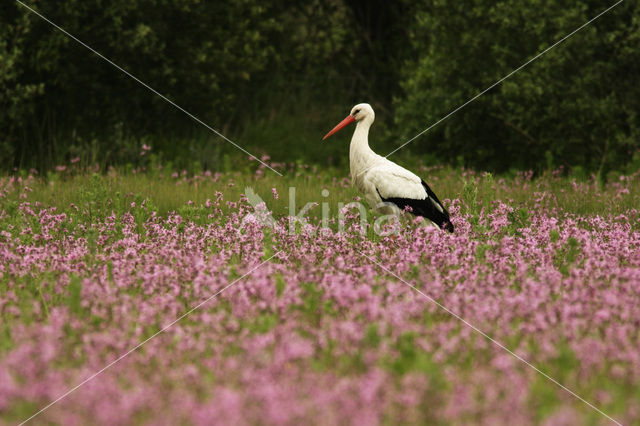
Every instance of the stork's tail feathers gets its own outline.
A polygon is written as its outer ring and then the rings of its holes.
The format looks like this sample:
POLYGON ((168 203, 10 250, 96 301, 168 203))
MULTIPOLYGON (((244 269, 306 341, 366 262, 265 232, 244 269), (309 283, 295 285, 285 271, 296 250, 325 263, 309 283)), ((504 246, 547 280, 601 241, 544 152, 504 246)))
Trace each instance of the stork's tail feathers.
POLYGON ((428 195, 428 200, 430 200, 434 208, 430 209, 431 215, 424 215, 426 216, 436 223, 440 223, 440 228, 450 233, 454 233, 454 227, 450 220, 449 212, 447 210, 442 204, 436 195, 424 180, 422 180, 422 184, 428 195))
POLYGON ((453 233, 454 231, 454 227, 451 221, 447 220, 447 221, 443 223, 441 227, 445 230, 450 233, 453 233))

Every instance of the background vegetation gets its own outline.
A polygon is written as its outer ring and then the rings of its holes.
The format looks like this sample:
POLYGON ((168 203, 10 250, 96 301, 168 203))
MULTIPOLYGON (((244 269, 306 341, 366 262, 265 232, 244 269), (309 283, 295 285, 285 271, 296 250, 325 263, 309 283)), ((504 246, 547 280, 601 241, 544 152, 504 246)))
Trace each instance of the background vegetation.
MULTIPOLYGON (((315 0, 304 2, 218 2, 146 0, 82 1, 33 0, 26 3, 71 33, 252 152, 268 154, 274 161, 342 165, 347 155, 346 138, 320 145, 320 137, 347 113, 353 103, 367 101, 375 107, 377 118, 372 145, 384 155, 612 4, 604 1, 478 0, 454 3, 439 0, 386 2, 382 1, 315 0)), ((577 174, 605 176, 611 169, 629 174, 640 167, 639 135, 640 69, 640 3, 627 1, 397 154, 401 156, 419 156, 428 163, 446 163, 500 172, 517 169, 543 170, 563 166, 577 174)), ((82 164, 106 166, 136 162, 143 142, 151 146, 160 159, 179 167, 221 170, 237 153, 235 149, 14 1, 0 5, 0 167, 49 169, 79 156, 82 164)))

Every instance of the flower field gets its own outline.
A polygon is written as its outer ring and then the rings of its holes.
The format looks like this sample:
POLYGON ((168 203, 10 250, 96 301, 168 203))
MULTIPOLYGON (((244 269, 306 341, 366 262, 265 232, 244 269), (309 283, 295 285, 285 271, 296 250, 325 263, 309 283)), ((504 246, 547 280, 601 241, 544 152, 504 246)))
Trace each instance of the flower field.
POLYGON ((344 212, 344 230, 336 230, 337 201, 351 202, 357 195, 338 174, 334 179, 308 169, 306 178, 295 170, 282 181, 258 174, 143 175, 62 173, 43 178, 33 175, 0 179, 0 423, 20 423, 48 406, 29 422, 36 424, 426 424, 583 424, 640 423, 640 186, 640 176, 623 176, 606 186, 549 175, 534 179, 525 174, 506 179, 451 170, 432 170, 432 184, 450 210, 456 232, 449 235, 404 216, 397 232, 382 236, 372 232, 372 217, 362 225, 356 211, 344 212), (297 185, 300 202, 316 201, 307 222, 290 228, 286 214, 287 185, 297 185), (273 213, 273 226, 251 219, 254 209, 241 194, 245 185, 252 185, 273 213), (329 189, 332 217, 325 229, 316 217, 324 200, 316 187, 329 189))

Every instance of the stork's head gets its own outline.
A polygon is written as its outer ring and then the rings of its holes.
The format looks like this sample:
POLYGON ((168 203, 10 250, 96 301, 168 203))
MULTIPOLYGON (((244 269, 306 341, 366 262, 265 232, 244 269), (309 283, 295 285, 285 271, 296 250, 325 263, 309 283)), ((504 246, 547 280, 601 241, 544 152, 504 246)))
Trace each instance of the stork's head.
POLYGON ((373 122, 375 118, 375 114, 372 108, 369 104, 365 103, 361 103, 354 106, 351 110, 350 114, 337 125, 328 133, 324 136, 323 141, 329 137, 348 125, 354 122, 368 122, 369 126, 373 122))
POLYGON ((350 116, 353 116, 356 121, 370 120, 371 122, 374 120, 375 116, 374 110, 372 108, 368 103, 360 103, 362 104, 355 105, 350 112, 350 116))

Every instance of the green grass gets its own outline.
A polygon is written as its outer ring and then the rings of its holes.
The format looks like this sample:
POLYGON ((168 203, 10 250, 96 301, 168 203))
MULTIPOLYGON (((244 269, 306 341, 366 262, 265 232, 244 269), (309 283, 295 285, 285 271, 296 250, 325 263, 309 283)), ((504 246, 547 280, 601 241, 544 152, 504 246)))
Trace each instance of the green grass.
MULTIPOLYGON (((58 210, 71 213, 78 208, 91 218, 130 210, 132 203, 138 206, 144 202, 148 209, 164 216, 170 212, 189 213, 189 203, 192 211, 221 192, 225 201, 238 201, 248 186, 263 199, 275 217, 288 216, 290 210, 289 191, 295 191, 295 214, 308 203, 316 203, 309 209, 310 217, 321 217, 324 202, 332 218, 337 216, 339 203, 348 204, 361 195, 350 185, 347 169, 331 169, 317 170, 313 167, 298 165, 295 169, 284 171, 283 178, 265 168, 262 176, 250 171, 222 173, 216 181, 204 175, 172 177, 170 173, 157 170, 145 173, 121 170, 100 174, 83 171, 65 174, 50 173, 45 177, 35 177, 27 182, 30 192, 23 191, 25 184, 14 184, 0 201, 2 208, 11 213, 21 201, 36 201, 45 206, 56 206, 58 210), (271 194, 274 187, 279 195, 278 200, 271 194)), ((448 168, 429 169, 413 166, 414 170, 426 180, 441 199, 461 199, 463 211, 476 215, 483 209, 491 209, 493 202, 499 200, 519 209, 509 217, 516 224, 524 224, 528 218, 527 210, 536 205, 538 199, 545 195, 539 202, 549 209, 557 209, 578 215, 617 215, 640 205, 640 179, 634 178, 623 184, 630 193, 620 193, 622 184, 617 182, 601 185, 594 181, 577 181, 570 177, 555 177, 548 173, 530 181, 516 177, 495 177, 490 174, 480 174, 448 168)), ((4 187, 9 178, 1 177, 4 187)))

